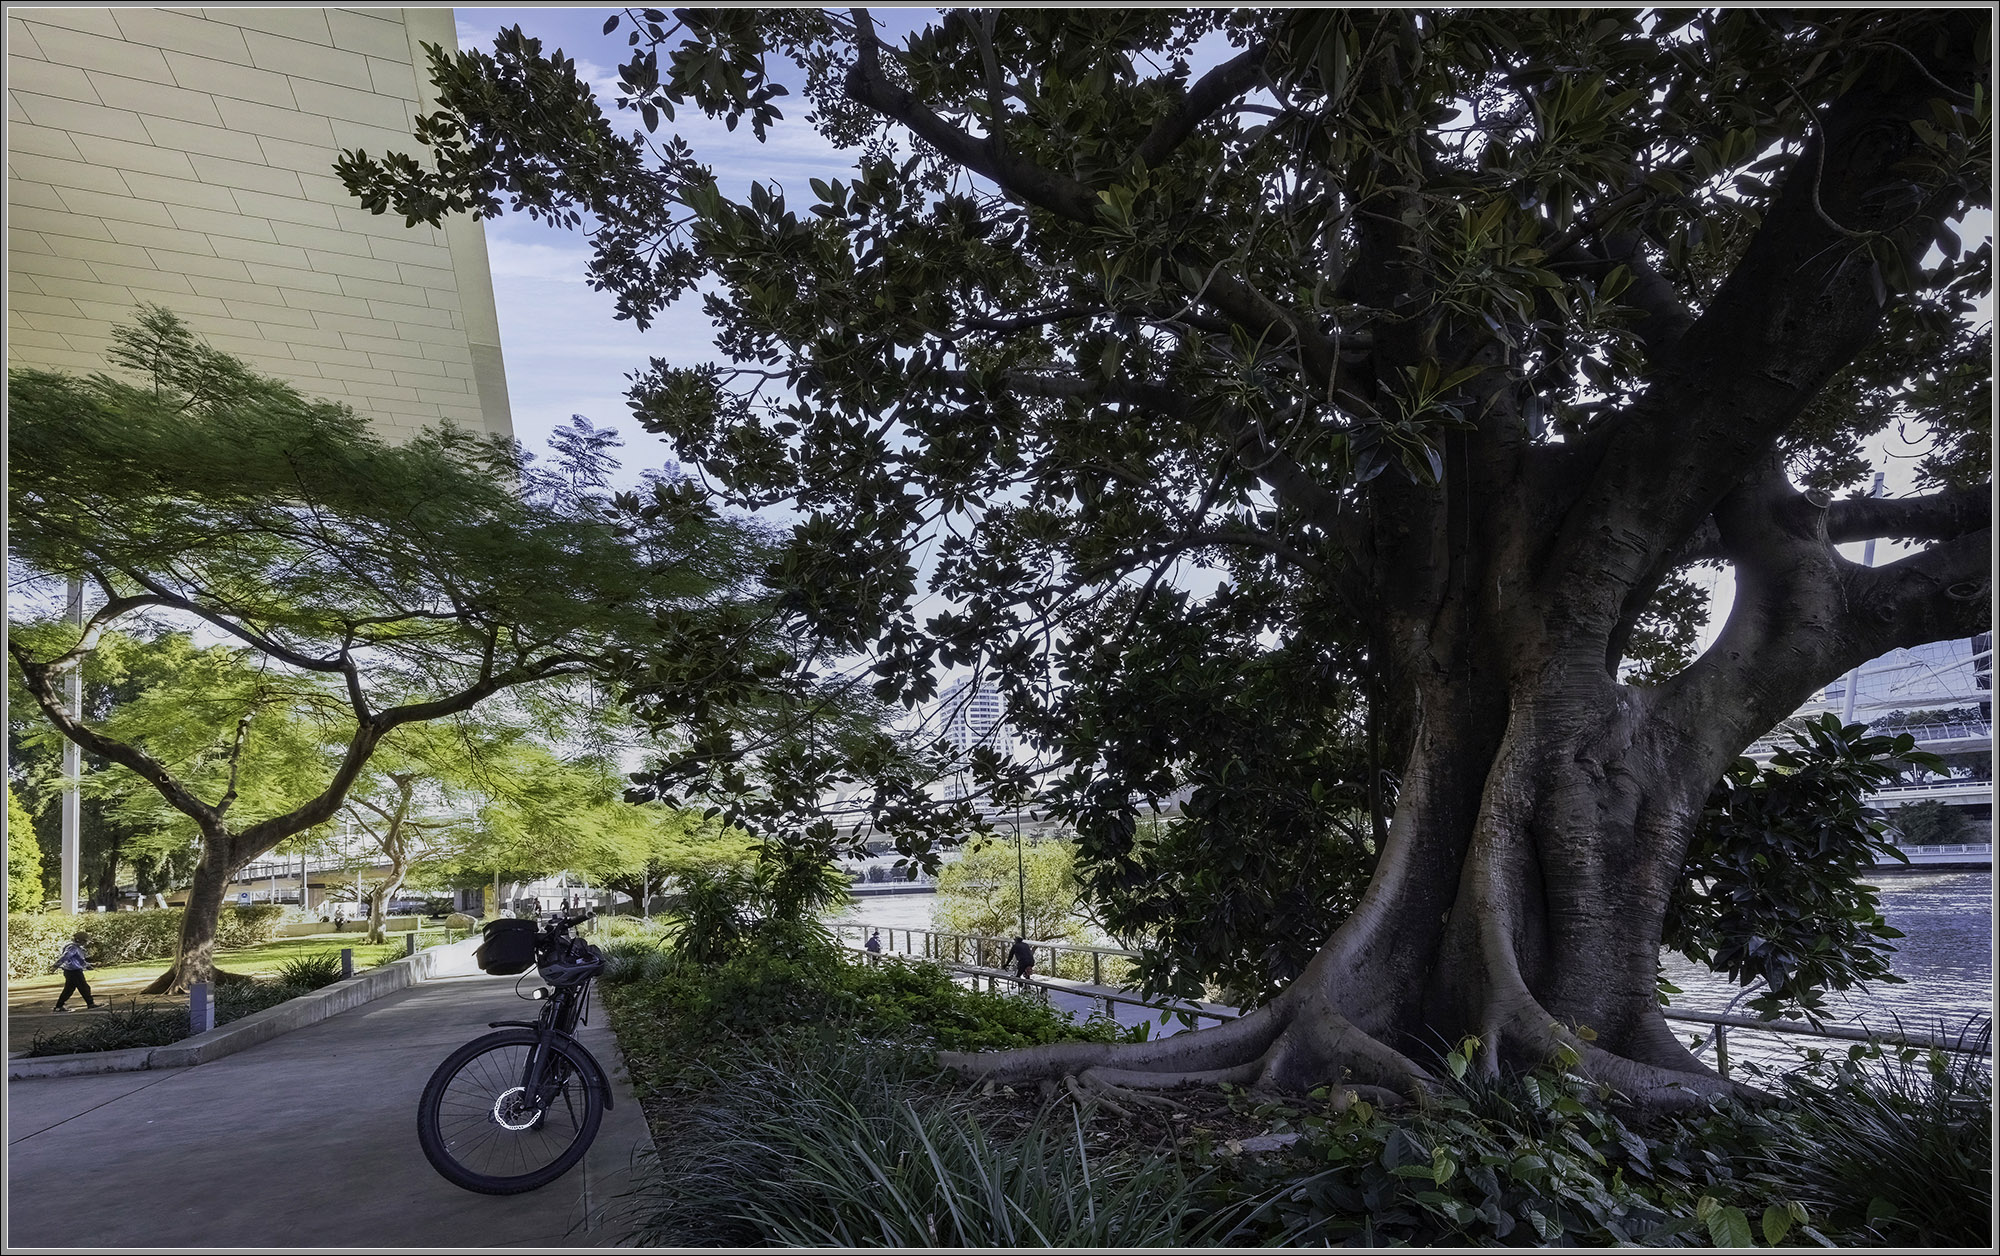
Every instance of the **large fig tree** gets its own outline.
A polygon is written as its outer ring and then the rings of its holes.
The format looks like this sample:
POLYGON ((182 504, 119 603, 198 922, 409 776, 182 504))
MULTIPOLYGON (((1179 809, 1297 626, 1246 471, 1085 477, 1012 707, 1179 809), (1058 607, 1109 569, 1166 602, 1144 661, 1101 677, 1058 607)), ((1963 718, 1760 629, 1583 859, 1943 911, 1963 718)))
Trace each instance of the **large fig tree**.
MULTIPOLYGON (((1058 719, 1075 685, 1141 668, 1170 689, 1176 668, 1287 649, 1302 669, 1348 666, 1369 701, 1368 741, 1398 787, 1365 894, 1286 989, 1231 1026, 1140 1045, 1047 1047, 955 1061, 999 1079, 1068 1071, 1123 1085, 1211 1081, 1420 1089, 1436 1044, 1476 1035, 1485 1071, 1564 1053, 1638 1102, 1669 1105, 1727 1088, 1667 1032, 1653 985, 1664 919, 1704 799, 1742 749, 1839 673, 1890 648, 1971 633, 1989 621, 1988 332, 1973 316, 1990 274, 1989 206, 1989 15, 1975 10, 1756 11, 957 10, 896 39, 869 12, 634 11, 606 25, 627 47, 616 128, 566 59, 512 30, 488 53, 432 56, 444 110, 418 127, 433 160, 346 154, 342 172, 367 205, 421 219, 515 208, 590 232, 590 277, 638 321, 698 291, 728 365, 641 371, 634 413, 742 504, 788 503, 801 517, 780 575, 834 643, 872 650, 884 695, 923 701, 940 666, 979 665, 1008 693, 1018 723, 1075 769, 1065 796, 1091 859, 1114 862, 1135 828, 1130 785, 1172 786, 1174 765, 1140 727, 1058 719), (805 89, 812 125, 855 160, 848 176, 728 198, 684 138, 655 138, 690 103, 764 138, 787 80, 805 89), (1860 498, 1870 437, 1900 423, 1929 433, 1920 495, 1860 498), (1733 568, 1735 601, 1711 646, 1694 650, 1692 563, 1733 568), (1871 536, 1927 543, 1871 570, 1835 548, 1871 536), (1177 655, 1171 641, 1212 631, 1216 647, 1177 655)), ((1282 688, 1271 742, 1312 755, 1311 682, 1282 688)), ((1228 687, 1189 672, 1188 701, 1228 687)), ((1252 823, 1233 835, 1253 861, 1262 836, 1252 823)))

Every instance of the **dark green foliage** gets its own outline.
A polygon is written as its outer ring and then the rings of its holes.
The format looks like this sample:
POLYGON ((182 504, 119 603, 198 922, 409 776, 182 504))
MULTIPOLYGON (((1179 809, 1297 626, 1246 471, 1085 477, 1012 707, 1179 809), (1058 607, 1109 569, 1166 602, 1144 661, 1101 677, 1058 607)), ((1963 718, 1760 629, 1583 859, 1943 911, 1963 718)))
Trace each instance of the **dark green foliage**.
POLYGON ((286 960, 280 964, 278 984, 294 986, 304 990, 318 989, 342 979, 342 964, 338 951, 327 950, 286 960))
POLYGON ((35 1035, 24 1053, 30 1057, 167 1045, 188 1037, 189 1019, 187 1007, 132 1003, 123 1008, 106 999, 98 1011, 78 1014, 82 1018, 72 1027, 35 1035))
MULTIPOLYGON (((1857 1241, 1897 1246, 1990 1248, 1993 1243, 1993 1100, 1990 1059, 1905 1048, 1857 1045, 1846 1053, 1784 1078, 1784 1092, 1800 1114, 1787 1145, 1777 1148, 1765 1171, 1786 1179, 1816 1214, 1828 1217, 1828 1229, 1854 1234, 1857 1241)), ((1991 1020, 1967 1029, 1966 1039, 1990 1048, 1991 1020)))
POLYGON ((1326 620, 1330 607, 1300 605, 1276 592, 1254 563, 1241 563, 1211 601, 1197 607, 1179 590, 1110 599, 1056 655, 1063 690, 1045 708, 1025 711, 1018 722, 1044 737, 1073 768, 1049 790, 1046 806, 1077 829, 1079 879, 1105 930, 1139 944, 1138 984, 1150 993, 1200 999, 1214 983, 1245 1005, 1267 998, 1295 977, 1354 906, 1375 865, 1367 721, 1351 677, 1365 665, 1353 647, 1297 626, 1326 620), (1178 819, 1154 820, 1147 811, 1178 789, 1189 790, 1178 819))
POLYGON ((1265 1104, 1261 1109, 1278 1127, 1301 1135, 1290 1155, 1275 1161, 1243 1163, 1232 1176, 1230 1193, 1248 1197, 1222 1208, 1206 1227, 1215 1241, 1237 1245, 1261 1243, 1447 1246, 1625 1244, 1663 1241, 1694 1227, 1687 1167, 1674 1174, 1655 1160, 1672 1158, 1669 1149, 1642 1137, 1607 1108, 1601 1096, 1567 1073, 1544 1068, 1496 1083, 1462 1082, 1448 1087, 1417 1112, 1385 1114, 1360 1101, 1340 1110, 1298 1110, 1265 1104))
POLYGON ((1949 845, 1963 841, 1967 826, 1965 819, 1958 809, 1936 800, 1925 800, 1900 806, 1888 814, 1888 821, 1895 833, 1897 846, 1949 845))
POLYGON ((1678 888, 1669 905, 1663 943, 1747 986, 1762 980, 1765 989, 1748 1003, 1760 1016, 1774 1017, 1794 1010, 1816 1020, 1826 991, 1901 980, 1889 969, 1894 939, 1903 935, 1883 920, 1876 891, 1864 881, 1880 856, 1897 856, 1886 825, 1864 800, 1910 768, 1936 768, 1937 758, 1917 750, 1910 735, 1878 736, 1829 714, 1802 724, 1762 769, 1748 758, 1739 759, 1709 797, 1685 864, 1689 880, 1678 888))
POLYGON ((1202 1179, 1181 1157, 1105 1146, 1071 1108, 1052 1105, 1022 1127, 999 1133, 982 1120, 969 1100, 940 1091, 920 1056, 821 1042, 766 1046, 707 1073, 702 1099, 675 1111, 676 1140, 660 1147, 660 1186, 632 1201, 642 1241, 649 1244, 938 1248, 1141 1247, 1177 1244, 1202 1179))

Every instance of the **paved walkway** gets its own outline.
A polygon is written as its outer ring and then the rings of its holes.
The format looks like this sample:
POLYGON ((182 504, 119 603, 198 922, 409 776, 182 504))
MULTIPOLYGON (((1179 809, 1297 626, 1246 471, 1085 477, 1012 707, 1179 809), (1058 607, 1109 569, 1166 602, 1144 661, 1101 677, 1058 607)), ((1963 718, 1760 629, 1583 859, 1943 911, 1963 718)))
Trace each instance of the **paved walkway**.
POLYGON ((7 1082, 8 1198, 6 1248, 477 1248, 617 1245, 625 1233, 618 1219, 652 1144, 600 1003, 578 1035, 613 1076, 615 1102, 586 1161, 549 1186, 520 1196, 494 1197, 463 1191, 435 1174, 417 1144, 414 1116, 421 1089, 441 1059, 498 1019, 532 1019, 535 1006, 515 998, 516 978, 466 977, 426 982, 214 1062, 195 1068, 7 1082))

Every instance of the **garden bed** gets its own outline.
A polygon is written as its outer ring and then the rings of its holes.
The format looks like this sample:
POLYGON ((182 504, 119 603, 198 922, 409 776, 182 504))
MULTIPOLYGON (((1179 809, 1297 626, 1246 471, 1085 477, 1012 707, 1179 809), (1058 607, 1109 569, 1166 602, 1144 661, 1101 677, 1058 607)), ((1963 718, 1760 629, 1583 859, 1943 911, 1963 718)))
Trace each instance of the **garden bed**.
POLYGON ((751 948, 721 963, 693 964, 638 942, 617 946, 604 997, 660 1152, 660 1185, 633 1201, 641 1242, 668 1245, 804 1246, 1685 1245, 1991 1246, 1991 1078, 1927 1053, 1856 1049, 1787 1078, 1763 1077, 1772 1099, 1641 1121, 1556 1061, 1535 1072, 1486 1083, 1471 1076, 1464 1046, 1434 1061, 1441 1083, 1428 1103, 1386 1110, 1320 1093, 1279 1098, 1214 1087, 1080 1102, 1058 1085, 976 1086, 939 1070, 934 1052, 1113 1034, 1103 1023, 1075 1024, 1034 1000, 961 991, 928 964, 850 965, 805 947, 751 948))

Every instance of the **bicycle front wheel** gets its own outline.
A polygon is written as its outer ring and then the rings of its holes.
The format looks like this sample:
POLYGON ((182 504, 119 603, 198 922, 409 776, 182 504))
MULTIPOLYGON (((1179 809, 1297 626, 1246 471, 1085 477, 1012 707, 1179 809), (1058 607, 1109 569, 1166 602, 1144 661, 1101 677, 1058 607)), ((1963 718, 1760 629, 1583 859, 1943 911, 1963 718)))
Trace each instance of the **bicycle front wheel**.
POLYGON ((418 1140, 428 1160, 443 1177, 466 1190, 495 1195, 515 1194, 539 1188, 563 1175, 583 1157, 597 1134, 604 1111, 603 1096, 592 1082, 594 1070, 581 1061, 582 1047, 564 1040, 549 1041, 539 1078, 529 1077, 530 1062, 539 1042, 536 1030, 511 1028, 476 1039, 457 1050, 441 1064, 425 1087, 418 1110, 418 1140))

